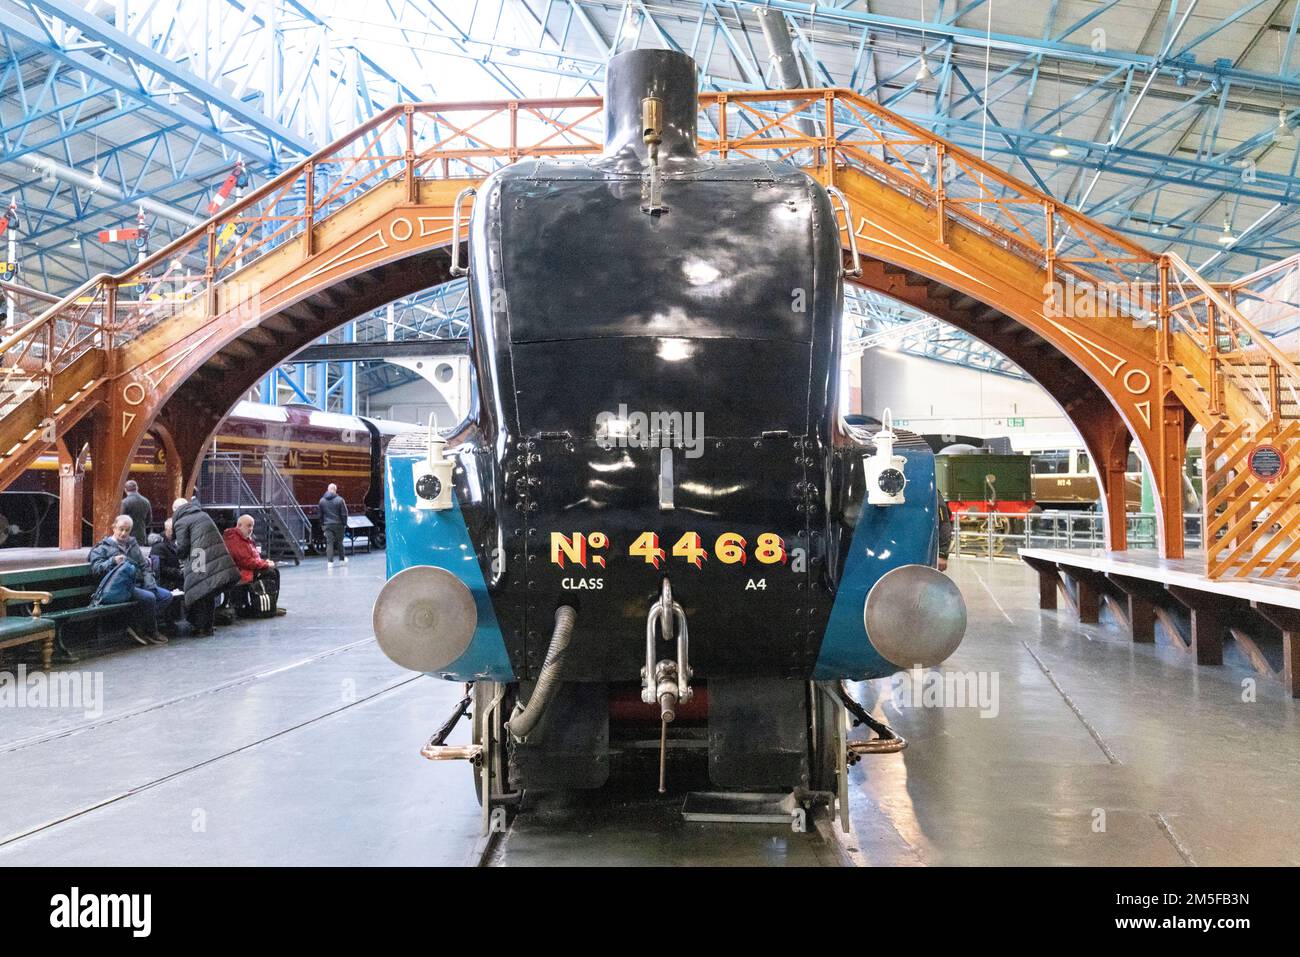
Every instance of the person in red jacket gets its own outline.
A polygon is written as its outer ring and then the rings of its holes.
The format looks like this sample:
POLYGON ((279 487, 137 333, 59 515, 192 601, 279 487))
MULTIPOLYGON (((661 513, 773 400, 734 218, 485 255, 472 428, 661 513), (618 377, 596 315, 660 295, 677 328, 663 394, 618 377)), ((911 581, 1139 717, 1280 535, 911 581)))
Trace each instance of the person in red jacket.
POLYGON ((286 611, 274 601, 279 592, 279 574, 274 561, 263 559, 253 534, 254 520, 251 515, 246 514, 239 517, 236 526, 227 530, 224 534, 225 545, 240 574, 240 585, 232 589, 231 602, 239 615, 247 615, 255 613, 249 601, 249 586, 255 581, 265 582, 265 590, 270 596, 275 615, 283 615, 286 611))

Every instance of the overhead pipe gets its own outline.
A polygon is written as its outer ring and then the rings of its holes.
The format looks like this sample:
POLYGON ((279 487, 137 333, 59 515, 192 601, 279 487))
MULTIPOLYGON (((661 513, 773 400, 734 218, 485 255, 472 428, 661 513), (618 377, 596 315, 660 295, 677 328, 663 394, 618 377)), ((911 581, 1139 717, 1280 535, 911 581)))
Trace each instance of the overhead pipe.
POLYGON ((154 215, 172 221, 189 228, 197 227, 203 220, 173 206, 146 197, 136 198, 130 197, 121 189, 97 175, 93 176, 59 163, 47 157, 39 156, 32 163, 32 170, 44 176, 50 176, 75 187, 102 194, 123 203, 137 206, 154 215))
MULTIPOLYGON (((768 48, 771 62, 775 64, 780 87, 784 89, 798 89, 804 86, 791 39, 789 24, 784 14, 777 11, 764 8, 755 11, 768 48)), ((816 138, 819 134, 813 121, 804 114, 795 119, 799 129, 807 137, 816 138)))

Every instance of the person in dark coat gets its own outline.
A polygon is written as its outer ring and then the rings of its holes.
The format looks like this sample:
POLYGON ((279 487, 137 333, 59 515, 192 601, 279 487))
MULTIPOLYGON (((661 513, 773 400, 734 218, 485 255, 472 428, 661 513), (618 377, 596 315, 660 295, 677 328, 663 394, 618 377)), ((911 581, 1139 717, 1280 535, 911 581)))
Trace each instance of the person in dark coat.
POLYGON ((178 498, 173 504, 172 522, 175 538, 175 548, 182 561, 184 598, 187 615, 198 636, 212 636, 216 603, 221 593, 240 581, 240 574, 225 545, 222 535, 213 521, 198 505, 184 498, 178 498))
POLYGON ((135 567, 134 599, 138 607, 134 624, 127 632, 140 644, 163 644, 168 640, 158 631, 158 615, 166 609, 172 598, 171 592, 158 586, 152 567, 132 535, 132 518, 120 514, 115 520, 110 534, 91 549, 88 559, 93 574, 101 581, 117 566, 128 562, 135 567))
POLYGON ((124 487, 126 495, 121 504, 120 511, 132 519, 133 527, 132 534, 138 543, 144 543, 147 539, 148 526, 152 520, 152 506, 149 500, 138 492, 138 484, 133 480, 126 482, 124 487))
POLYGON ((156 560, 158 582, 162 587, 175 590, 183 588, 184 577, 182 572, 180 558, 175 545, 173 519, 168 518, 165 522, 162 535, 154 534, 149 536, 150 551, 149 555, 151 560, 156 560))
POLYGON ((937 515, 939 520, 938 537, 938 557, 937 566, 939 571, 946 571, 954 533, 954 525, 952 513, 947 503, 941 496, 937 494, 936 505, 937 515))
POLYGON ((333 568, 336 551, 341 562, 345 563, 347 559, 344 549, 344 534, 348 519, 348 507, 346 502, 337 492, 337 485, 331 482, 318 504, 318 514, 325 537, 328 567, 333 568))

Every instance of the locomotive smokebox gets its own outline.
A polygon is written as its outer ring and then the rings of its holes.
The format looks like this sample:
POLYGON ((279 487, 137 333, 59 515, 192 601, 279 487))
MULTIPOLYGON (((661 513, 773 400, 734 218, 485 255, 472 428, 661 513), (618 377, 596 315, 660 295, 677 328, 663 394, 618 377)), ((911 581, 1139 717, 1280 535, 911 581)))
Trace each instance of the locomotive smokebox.
POLYGON ((637 49, 617 55, 607 63, 604 123, 605 127, 604 157, 622 163, 641 165, 649 160, 649 145, 644 138, 643 103, 648 97, 657 100, 661 139, 658 145, 659 157, 666 162, 695 159, 697 152, 696 143, 698 103, 695 61, 688 55, 669 50, 637 49))

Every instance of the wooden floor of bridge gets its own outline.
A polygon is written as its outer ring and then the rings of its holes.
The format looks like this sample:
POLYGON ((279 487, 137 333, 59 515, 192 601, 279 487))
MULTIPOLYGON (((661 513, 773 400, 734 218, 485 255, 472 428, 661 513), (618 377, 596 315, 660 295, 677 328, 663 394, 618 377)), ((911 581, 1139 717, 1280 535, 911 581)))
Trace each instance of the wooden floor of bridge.
MULTIPOLYGON (((506 865, 714 861, 733 864, 1170 864, 1300 864, 1300 767, 1300 709, 1280 688, 1260 683, 1258 702, 1243 703, 1240 682, 1254 672, 1233 657, 1216 669, 1190 667, 1186 654, 1163 641, 1138 646, 1113 625, 1080 625, 1069 610, 1039 611, 1036 575, 1019 563, 963 559, 951 568, 970 605, 971 633, 944 670, 997 689, 985 706, 901 707, 888 681, 860 684, 855 694, 911 741, 903 754, 864 758, 851 772, 852 834, 842 841, 843 857, 787 829, 682 823, 660 812, 629 818, 626 802, 603 815, 587 801, 578 819, 550 808, 545 828, 521 823, 499 848, 494 862, 506 865)), ((479 812, 465 766, 424 762, 416 750, 461 694, 461 686, 403 672, 377 651, 368 622, 371 600, 385 578, 382 553, 328 571, 316 558, 284 571, 285 618, 221 628, 213 639, 178 639, 161 647, 113 646, 70 667, 103 679, 102 714, 51 708, 0 708, 0 864, 356 864, 460 865, 479 859, 479 812)), ((0 671, 14 671, 19 658, 0 661, 0 671)))

